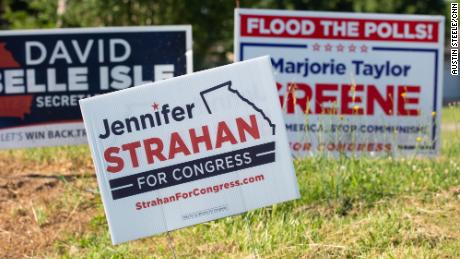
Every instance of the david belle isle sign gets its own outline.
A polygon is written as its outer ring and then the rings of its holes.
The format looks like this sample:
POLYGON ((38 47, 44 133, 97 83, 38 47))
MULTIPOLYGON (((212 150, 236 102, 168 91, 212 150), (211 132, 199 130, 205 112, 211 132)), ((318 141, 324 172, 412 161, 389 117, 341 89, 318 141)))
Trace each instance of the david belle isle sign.
POLYGON ((264 57, 251 60, 108 94, 81 100, 80 104, 96 169, 98 182, 113 242, 115 244, 236 214, 276 203, 298 198, 299 192, 287 141, 287 137, 273 77, 269 57, 264 57))
POLYGON ((191 33, 191 26, 159 26, 153 27, 94 28, 17 31, 0 31, 0 148, 12 148, 86 143, 86 136, 78 103, 80 99, 126 88, 147 82, 156 81, 192 72, 191 33))
POLYGON ((336 154, 437 154, 439 150, 439 129, 442 89, 444 18, 440 16, 426 16, 292 11, 237 9, 235 13, 235 55, 239 61, 270 54, 275 74, 279 99, 282 104, 292 153, 297 156, 302 156, 324 152, 336 154))

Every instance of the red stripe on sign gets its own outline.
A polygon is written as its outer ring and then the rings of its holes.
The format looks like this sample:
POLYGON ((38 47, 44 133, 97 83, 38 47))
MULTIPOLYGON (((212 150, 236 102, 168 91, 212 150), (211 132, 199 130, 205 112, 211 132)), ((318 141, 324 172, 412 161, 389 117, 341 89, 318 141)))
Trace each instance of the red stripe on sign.
POLYGON ((47 122, 31 123, 26 125, 22 125, 16 126, 6 127, 0 128, 0 131, 4 130, 8 130, 18 128, 26 128, 40 126, 48 126, 60 124, 66 124, 79 123, 83 123, 83 120, 69 120, 67 121, 57 121, 47 122))
POLYGON ((241 36, 264 37, 295 38, 354 40, 387 41, 422 42, 431 43, 438 42, 439 21, 418 21, 396 20, 370 19, 331 18, 319 17, 276 16, 264 15, 245 15, 241 15, 241 36))
POLYGON ((30 112, 33 99, 33 95, 25 95, 21 96, 4 96, 0 97, 0 117, 17 117, 23 119, 24 119, 25 114, 31 113, 30 112))

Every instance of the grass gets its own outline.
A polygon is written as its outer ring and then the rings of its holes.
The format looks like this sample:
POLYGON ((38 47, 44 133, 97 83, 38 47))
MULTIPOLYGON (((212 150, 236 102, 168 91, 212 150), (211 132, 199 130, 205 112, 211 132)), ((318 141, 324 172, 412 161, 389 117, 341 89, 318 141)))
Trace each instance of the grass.
POLYGON ((460 102, 456 103, 452 103, 448 104, 447 108, 444 108, 442 112, 442 122, 445 123, 460 123, 460 102))
MULTIPOLYGON (((54 224, 60 223, 56 237, 47 248, 33 250, 32 254, 39 256, 73 258, 77 257, 104 258, 172 257, 171 244, 179 258, 197 257, 220 258, 260 257, 265 258, 333 257, 398 258, 416 258, 427 257, 460 258, 460 229, 457 224, 460 220, 460 133, 454 129, 442 130, 442 155, 434 159, 400 158, 327 159, 323 157, 294 161, 301 194, 301 199, 171 232, 169 238, 165 234, 116 246, 111 245, 104 213, 90 163, 88 148, 84 146, 7 151, 0 152, 0 161, 7 159, 21 161, 25 164, 24 168, 46 166, 57 163, 66 165, 65 172, 79 172, 83 175, 74 179, 59 178, 60 192, 55 196, 53 204, 46 206, 38 201, 33 205, 41 211, 37 217, 41 228, 55 230, 54 224), (79 229, 71 228, 71 218, 80 218, 82 223, 79 229), (64 219, 52 217, 57 214, 65 214, 64 219)), ((460 107, 450 107, 443 110, 443 124, 460 123, 460 107)))

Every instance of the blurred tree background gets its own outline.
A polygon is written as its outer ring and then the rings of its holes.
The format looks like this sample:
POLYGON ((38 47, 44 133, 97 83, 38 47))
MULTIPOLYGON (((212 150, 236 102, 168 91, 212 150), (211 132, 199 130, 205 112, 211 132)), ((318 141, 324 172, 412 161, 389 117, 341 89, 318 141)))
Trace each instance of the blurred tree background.
MULTIPOLYGON (((5 29, 17 29, 71 27, 128 26, 182 24, 192 24, 193 28, 194 67, 195 71, 231 62, 233 45, 233 11, 237 2, 230 0, 0 0, 0 28, 5 29)), ((432 14, 443 15, 448 13, 448 3, 442 0, 390 0, 384 1, 372 0, 252 0, 239 0, 241 8, 265 8, 299 10, 341 11, 387 13, 426 14, 432 14)))

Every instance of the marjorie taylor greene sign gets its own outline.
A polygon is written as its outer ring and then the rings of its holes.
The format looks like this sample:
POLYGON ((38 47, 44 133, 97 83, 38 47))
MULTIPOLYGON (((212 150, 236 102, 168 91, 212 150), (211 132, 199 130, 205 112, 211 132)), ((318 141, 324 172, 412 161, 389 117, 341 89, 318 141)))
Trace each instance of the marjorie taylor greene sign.
POLYGON ((192 48, 191 25, 177 26, 128 27, 7 31, 0 32, 0 148, 11 148, 77 144, 86 143, 86 136, 78 103, 79 99, 126 88, 148 82, 160 80, 192 72, 192 48))
POLYGON ((440 16, 395 15, 292 11, 236 9, 235 14, 235 55, 237 60, 244 60, 264 55, 270 55, 275 74, 279 99, 282 104, 292 153, 297 156, 326 152, 337 155, 341 153, 350 154, 437 154, 439 150, 439 129, 442 87, 444 24, 444 18, 440 16))
POLYGON ((298 198, 299 193, 280 105, 275 105, 278 99, 269 58, 263 57, 238 63, 99 96, 81 100, 80 104, 96 169, 98 181, 113 243, 115 244, 236 214, 276 203, 298 198))

